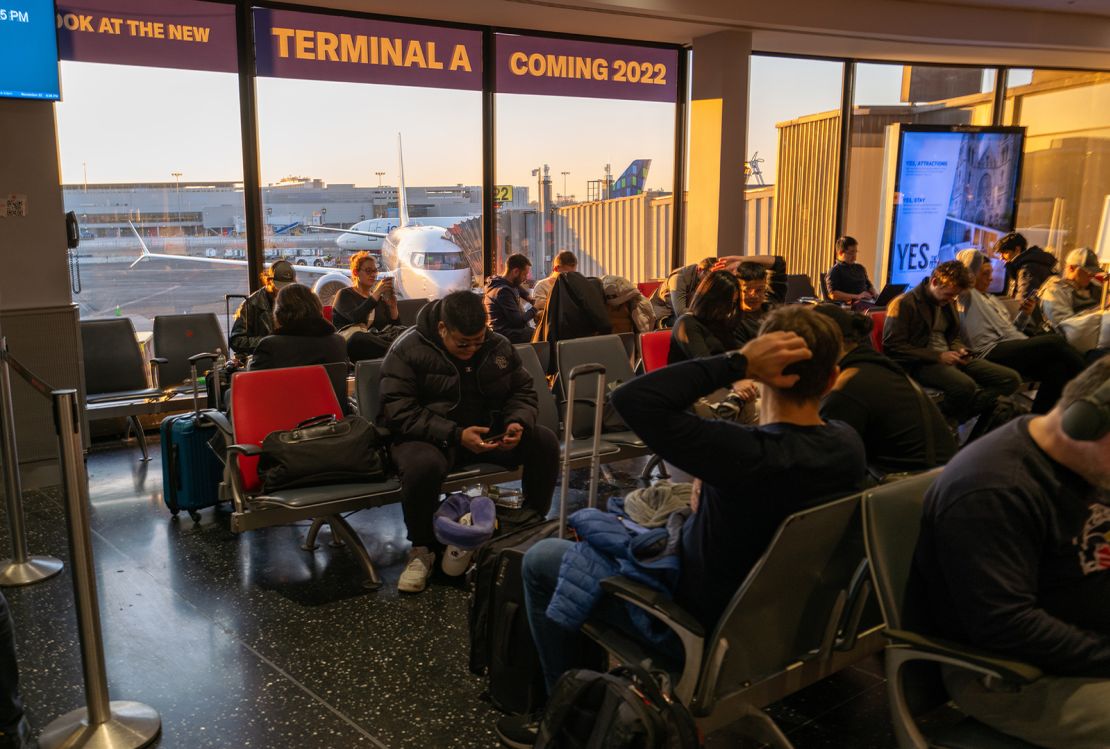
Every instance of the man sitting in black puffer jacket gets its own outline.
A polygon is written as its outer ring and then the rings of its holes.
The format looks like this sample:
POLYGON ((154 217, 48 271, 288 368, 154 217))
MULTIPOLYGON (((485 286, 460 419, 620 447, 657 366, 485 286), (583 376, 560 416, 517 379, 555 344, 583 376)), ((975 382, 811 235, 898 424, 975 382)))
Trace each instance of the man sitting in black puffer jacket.
POLYGON ((433 533, 432 519, 443 480, 453 467, 482 462, 513 468, 523 466, 522 487, 525 505, 542 515, 548 512, 558 470, 559 444, 554 432, 536 423, 538 399, 532 381, 508 339, 488 329, 488 318, 481 296, 460 290, 422 308, 415 326, 395 341, 383 360, 380 385, 381 401, 379 423, 393 433, 392 457, 401 479, 402 507, 412 549, 398 584, 399 591, 415 593, 424 590, 439 547, 433 533), (490 427, 497 427, 503 434, 491 434, 490 427))

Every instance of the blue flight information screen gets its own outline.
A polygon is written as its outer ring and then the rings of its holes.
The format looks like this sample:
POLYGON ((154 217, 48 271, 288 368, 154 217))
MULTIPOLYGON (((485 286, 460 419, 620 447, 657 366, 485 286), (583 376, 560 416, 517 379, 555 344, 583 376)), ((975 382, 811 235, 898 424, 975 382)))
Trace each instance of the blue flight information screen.
POLYGON ((51 100, 60 100, 59 73, 54 0, 0 0, 0 97, 51 100))

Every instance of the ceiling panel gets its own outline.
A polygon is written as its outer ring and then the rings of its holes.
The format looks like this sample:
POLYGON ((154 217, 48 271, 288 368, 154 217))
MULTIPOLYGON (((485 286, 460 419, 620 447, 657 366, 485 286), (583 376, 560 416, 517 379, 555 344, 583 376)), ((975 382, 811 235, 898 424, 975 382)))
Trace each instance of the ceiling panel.
POLYGON ((1025 10, 1090 14, 1110 17, 1110 0, 915 0, 930 4, 957 5, 975 7, 986 7, 1013 10, 1025 10))

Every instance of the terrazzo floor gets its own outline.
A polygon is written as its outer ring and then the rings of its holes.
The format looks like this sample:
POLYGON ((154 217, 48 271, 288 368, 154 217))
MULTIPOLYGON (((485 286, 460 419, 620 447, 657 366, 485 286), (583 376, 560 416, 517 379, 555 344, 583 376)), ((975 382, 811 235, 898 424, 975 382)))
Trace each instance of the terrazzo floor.
MULTIPOLYGON (((386 584, 376 593, 363 592, 360 572, 346 551, 329 547, 326 530, 316 552, 299 550, 305 526, 268 529, 237 536, 229 531, 227 512, 205 510, 198 525, 184 516, 173 522, 161 500, 161 470, 155 441, 150 463, 140 464, 136 448, 98 448, 88 455, 93 541, 111 698, 145 702, 160 711, 164 727, 155 747, 199 749, 203 747, 497 747, 493 726, 500 714, 482 699, 483 680, 467 672, 466 594, 460 584, 440 577, 420 596, 398 596, 395 585, 407 547, 399 505, 359 512, 349 519, 362 536, 386 584)), ((30 552, 59 556, 68 562, 61 576, 30 587, 4 589, 15 619, 27 716, 37 731, 61 714, 84 704, 63 507, 57 488, 28 492, 25 501, 30 552)), ((889 749, 894 746, 879 659, 875 658, 800 692, 768 710, 799 749, 838 747, 889 749)), ((633 488, 641 460, 610 465, 604 494, 633 488)), ((708 738, 709 749, 753 746, 725 730, 708 738)), ((0 524, 0 557, 8 554, 7 521, 0 524)), ((584 486, 584 471, 573 475, 572 486, 584 486)))

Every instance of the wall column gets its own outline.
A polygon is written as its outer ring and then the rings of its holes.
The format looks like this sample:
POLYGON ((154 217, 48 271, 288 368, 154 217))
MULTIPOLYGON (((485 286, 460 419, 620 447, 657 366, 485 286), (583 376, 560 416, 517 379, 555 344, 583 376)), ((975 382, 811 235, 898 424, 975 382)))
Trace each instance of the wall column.
POLYGON ((747 121, 751 36, 749 32, 727 31, 696 38, 693 45, 692 86, 689 135, 689 177, 687 189, 685 259, 686 264, 711 256, 741 254, 745 227, 745 210, 744 199, 747 121))

